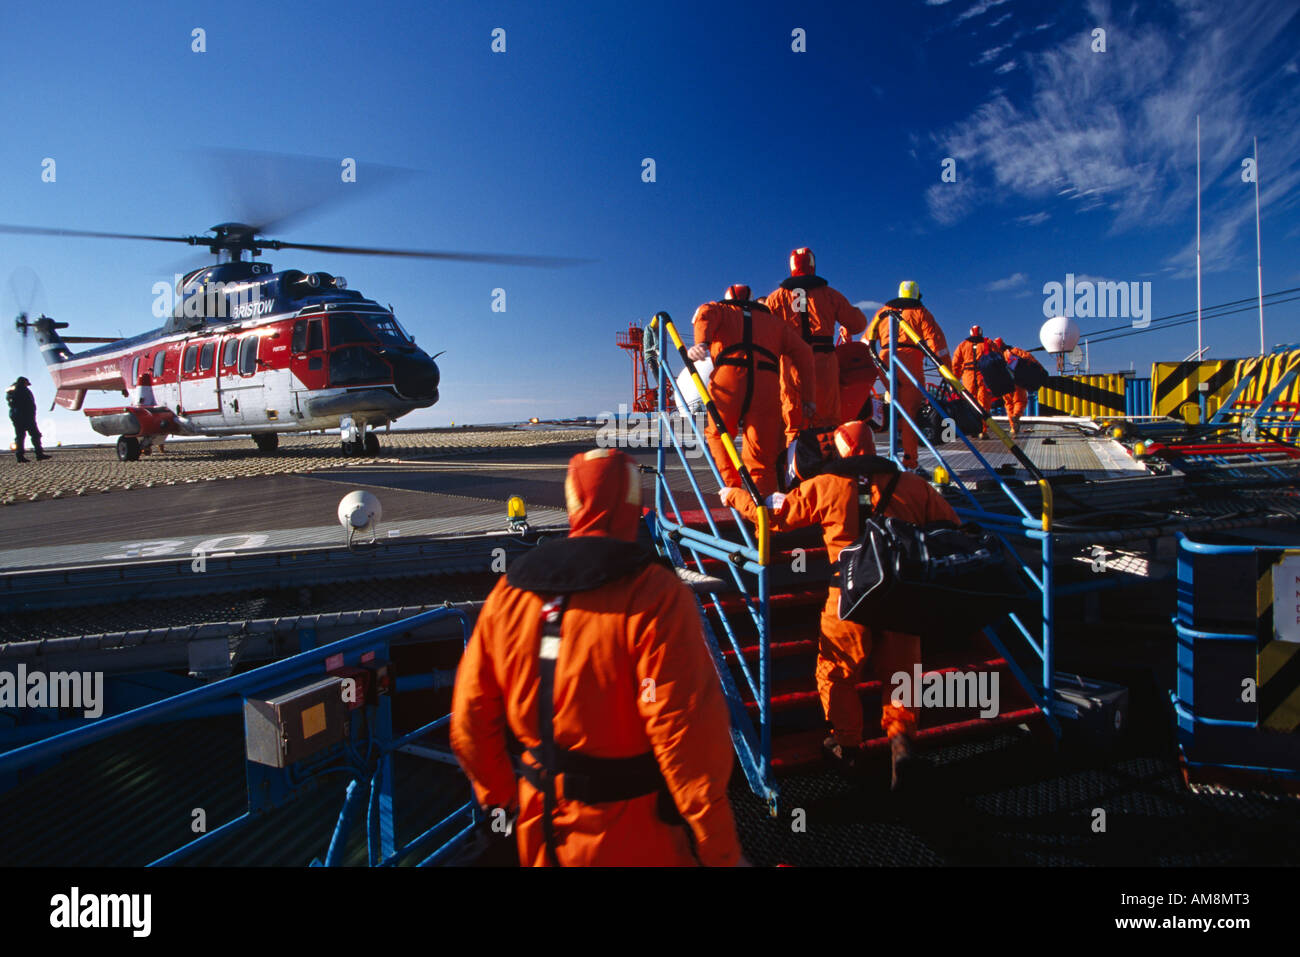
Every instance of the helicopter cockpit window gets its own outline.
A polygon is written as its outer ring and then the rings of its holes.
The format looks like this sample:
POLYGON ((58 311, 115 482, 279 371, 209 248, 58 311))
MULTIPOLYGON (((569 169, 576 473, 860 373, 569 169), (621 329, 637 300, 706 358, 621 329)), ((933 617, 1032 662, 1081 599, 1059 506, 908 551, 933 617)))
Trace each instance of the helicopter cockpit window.
POLYGON ((224 345, 222 357, 222 366, 226 368, 232 368, 235 366, 237 357, 239 340, 234 338, 228 338, 224 345))
POLYGON ((198 346, 189 346, 185 352, 183 362, 183 371, 186 373, 192 373, 196 370, 198 350, 198 346))
POLYGON ((256 365, 259 337, 254 334, 243 339, 240 346, 239 365, 239 372, 244 375, 252 375, 256 370, 256 365))
POLYGON ((166 352, 161 350, 155 355, 153 367, 153 373, 152 377, 155 382, 159 381, 162 377, 164 373, 166 352))
POLYGON ((306 350, 307 332, 307 326, 308 324, 306 320, 300 320, 294 323, 292 334, 291 345, 291 350, 293 354, 298 354, 302 353, 306 350))
POLYGON ((308 351, 324 350, 324 344, 322 324, 321 320, 317 319, 312 319, 309 324, 307 347, 308 351))
POLYGON ((409 344, 409 340, 394 318, 385 316, 366 316, 365 321, 366 325, 377 335, 381 343, 388 345, 404 346, 409 344))
POLYGON ((329 335, 331 347, 352 343, 375 343, 375 336, 355 315, 347 314, 337 314, 329 316, 329 335))
POLYGON ((203 344, 198 365, 200 373, 206 373, 212 369, 215 356, 216 347, 214 342, 210 341, 203 344))

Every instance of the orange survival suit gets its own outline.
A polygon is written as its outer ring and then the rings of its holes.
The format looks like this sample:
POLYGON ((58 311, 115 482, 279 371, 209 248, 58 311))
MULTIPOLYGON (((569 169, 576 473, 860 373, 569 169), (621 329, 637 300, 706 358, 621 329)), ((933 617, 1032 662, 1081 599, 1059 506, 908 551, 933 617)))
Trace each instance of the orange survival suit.
MULTIPOLYGON (((881 362, 888 369, 890 349, 889 310, 896 310, 946 367, 952 361, 944 334, 931 313, 917 298, 896 298, 886 303, 875 315, 863 339, 870 344, 874 340, 878 345, 881 362)), ((899 360, 911 373, 917 382, 924 383, 924 354, 900 328, 899 360)), ((897 375, 896 380, 899 393, 897 400, 909 417, 915 422, 923 403, 921 392, 902 375, 897 375)), ((900 426, 904 466, 910 469, 918 465, 918 440, 915 432, 904 421, 900 426)))
MULTIPOLYGON (((832 585, 822 611, 816 678, 824 713, 832 725, 834 741, 847 750, 859 747, 863 739, 863 712, 856 685, 864 664, 871 655, 874 673, 888 686, 890 676, 899 671, 911 674, 913 665, 920 663, 920 636, 868 627, 838 618, 840 590, 832 585)), ((784 496, 773 496, 772 530, 779 532, 819 524, 832 566, 841 550, 855 541, 860 532, 860 496, 870 495, 871 508, 878 504, 883 490, 896 473, 896 465, 875 457, 870 428, 863 422, 849 422, 836 430, 834 441, 841 458, 871 457, 881 469, 856 476, 821 474, 808 479, 784 496)), ((925 480, 914 474, 902 472, 884 514, 917 524, 944 520, 958 523, 955 511, 925 480)), ((884 698, 880 725, 888 737, 915 734, 916 713, 884 698)), ((756 521, 757 511, 750 496, 724 491, 724 501, 752 522, 756 521)))
MULTIPOLYGON (((1013 437, 1018 433, 1019 421, 1027 408, 1028 400, 1027 390, 1018 386, 1012 393, 1008 393, 1002 396, 1009 422, 1010 433, 1013 437)), ((1017 347, 1006 346, 1000 339, 995 339, 994 344, 1001 347, 1002 354, 1009 364, 1013 362, 1027 361, 1035 364, 1039 364, 1031 353, 1017 347)))
MULTIPOLYGON (((776 461, 784 448, 780 365, 783 360, 792 371, 792 400, 798 408, 802 396, 811 401, 815 374, 813 352, 792 327, 774 317, 765 304, 751 300, 749 286, 731 286, 725 301, 705 303, 695 313, 693 325, 696 344, 708 343, 714 368, 708 387, 729 433, 733 435, 743 425, 742 460, 763 497, 777 490, 776 461)), ((711 417, 706 428, 706 439, 725 486, 740 487, 739 475, 725 449, 723 439, 711 417)))
POLYGON ((977 367, 978 360, 993 351, 991 342, 973 329, 971 334, 959 344, 952 357, 952 372, 961 379, 963 386, 976 400, 986 413, 991 411, 997 399, 986 385, 977 367))
POLYGON ((790 325, 811 348, 815 357, 815 387, 812 400, 816 410, 811 421, 805 422, 789 361, 782 364, 781 402, 787 441, 792 440, 801 428, 812 427, 823 429, 833 428, 841 423, 839 366, 835 353, 836 324, 843 326, 850 336, 856 336, 866 328, 866 317, 823 278, 810 273, 805 275, 792 275, 766 297, 766 303, 773 313, 790 325))
POLYGON ((735 865, 741 855, 726 788, 734 764, 728 714, 691 594, 672 571, 634 543, 640 518, 640 477, 632 460, 618 449, 597 449, 571 458, 566 488, 571 530, 569 538, 547 541, 516 561, 487 598, 458 670, 453 699, 451 744, 481 806, 517 810, 517 841, 524 865, 655 865, 735 865), (553 730, 551 763, 547 761, 547 726, 553 730), (538 771, 548 762, 557 771, 553 778, 538 771))

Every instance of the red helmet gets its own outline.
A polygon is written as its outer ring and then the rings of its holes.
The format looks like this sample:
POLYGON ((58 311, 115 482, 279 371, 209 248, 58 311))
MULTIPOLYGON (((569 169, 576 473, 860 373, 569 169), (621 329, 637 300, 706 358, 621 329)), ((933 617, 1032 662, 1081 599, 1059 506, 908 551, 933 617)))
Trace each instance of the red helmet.
POLYGON ((802 247, 792 251, 790 255, 790 271, 792 276, 814 275, 815 271, 815 260, 813 252, 808 247, 802 247))
POLYGON ((574 455, 570 460, 565 485, 566 504, 570 523, 570 537, 606 536, 629 541, 636 541, 641 512, 641 476, 633 459, 619 449, 598 448, 574 455))
POLYGON ((970 335, 974 337, 982 337, 982 328, 978 325, 973 325, 970 329, 970 335))
POLYGON ((867 423, 860 421, 851 421, 843 424, 836 429, 833 436, 834 445, 841 458, 850 458, 858 456, 869 456, 875 454, 875 446, 871 428, 867 423))
POLYGON ((748 285, 740 284, 734 284, 727 288, 724 299, 729 300, 744 300, 746 301, 751 299, 751 290, 748 285))
POLYGON ((1003 351, 1006 347, 1004 342, 1002 338, 998 337, 993 340, 993 344, 999 351, 1003 351))

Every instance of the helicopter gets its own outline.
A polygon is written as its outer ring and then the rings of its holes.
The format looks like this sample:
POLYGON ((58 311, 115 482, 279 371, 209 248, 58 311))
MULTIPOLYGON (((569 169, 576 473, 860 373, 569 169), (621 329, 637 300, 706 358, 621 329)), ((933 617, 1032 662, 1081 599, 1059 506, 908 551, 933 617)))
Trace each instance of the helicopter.
POLYGON ((208 236, 166 236, 0 225, 0 233, 170 242, 207 247, 218 262, 189 271, 179 280, 170 313, 162 327, 127 338, 62 336, 69 324, 43 315, 32 321, 23 312, 14 323, 20 335, 33 334, 56 388, 55 405, 85 414, 96 433, 116 438, 117 457, 132 462, 173 436, 250 434, 259 452, 274 453, 282 433, 340 429, 342 454, 376 456, 381 449, 376 429, 439 401, 440 371, 434 359, 419 347, 391 310, 349 288, 343 276, 294 269, 274 270, 270 263, 255 261, 264 250, 295 249, 329 253, 545 266, 565 265, 573 261, 549 257, 391 249, 287 242, 264 237, 261 227, 230 221, 210 228, 208 236), (89 391, 117 392, 126 400, 106 407, 82 408, 89 391), (70 343, 98 343, 98 347, 73 353, 70 343))

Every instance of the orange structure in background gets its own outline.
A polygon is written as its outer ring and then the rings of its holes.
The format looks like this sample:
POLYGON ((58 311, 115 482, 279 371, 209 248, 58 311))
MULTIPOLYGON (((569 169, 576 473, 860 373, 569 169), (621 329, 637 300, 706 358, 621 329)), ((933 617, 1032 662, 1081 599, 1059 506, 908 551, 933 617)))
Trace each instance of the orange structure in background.
MULTIPOLYGON (((651 380, 643 350, 644 330, 634 323, 629 325, 627 332, 616 333, 616 344, 630 353, 633 370, 633 399, 632 412, 653 412, 656 407, 656 383, 651 380)), ((667 409, 672 410, 675 406, 673 390, 669 387, 667 395, 667 409)))

